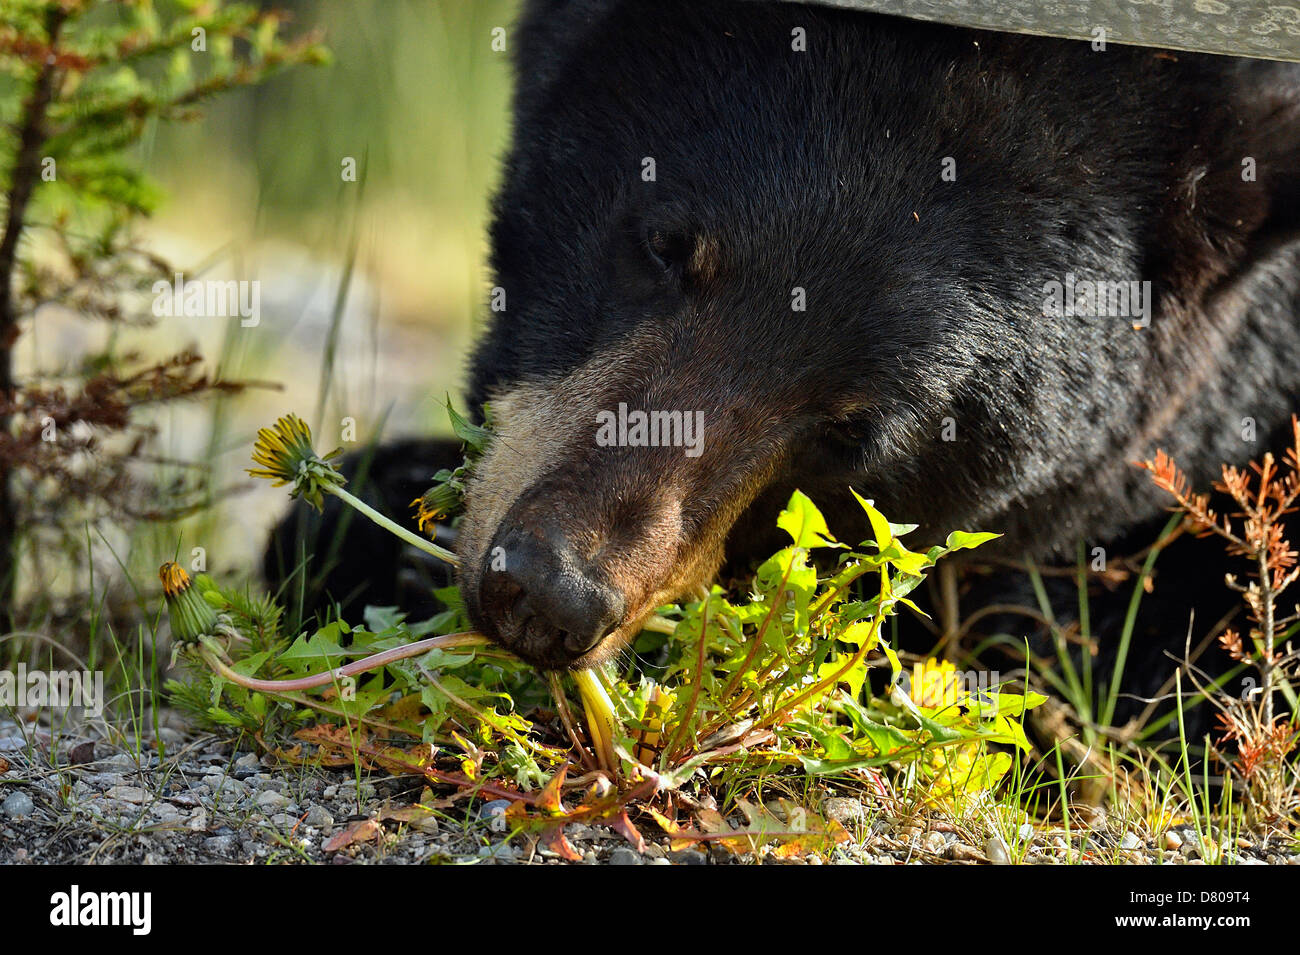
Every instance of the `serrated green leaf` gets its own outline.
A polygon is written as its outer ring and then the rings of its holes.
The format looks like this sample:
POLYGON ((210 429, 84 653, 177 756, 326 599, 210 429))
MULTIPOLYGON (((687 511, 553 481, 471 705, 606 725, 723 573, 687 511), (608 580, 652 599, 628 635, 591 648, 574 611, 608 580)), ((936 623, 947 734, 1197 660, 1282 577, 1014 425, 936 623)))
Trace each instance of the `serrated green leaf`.
POLYGON ((875 508, 873 503, 864 498, 854 489, 850 488, 852 494, 867 515, 872 528, 876 543, 881 551, 885 550, 894 539, 891 525, 880 511, 875 508))
POLYGON ((785 509, 780 512, 777 521, 778 527, 790 535, 794 546, 807 548, 828 547, 844 547, 831 534, 823 515, 803 492, 795 489, 785 509))

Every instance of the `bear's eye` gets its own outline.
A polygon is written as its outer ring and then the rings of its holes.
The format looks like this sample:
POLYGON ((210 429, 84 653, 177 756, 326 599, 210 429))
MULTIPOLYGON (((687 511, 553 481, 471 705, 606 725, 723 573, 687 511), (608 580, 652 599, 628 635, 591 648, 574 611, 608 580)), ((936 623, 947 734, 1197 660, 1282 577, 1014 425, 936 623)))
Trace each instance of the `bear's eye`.
POLYGON ((645 234, 644 245, 653 263, 664 272, 684 276, 689 266, 695 250, 695 239, 688 234, 650 228, 645 234))

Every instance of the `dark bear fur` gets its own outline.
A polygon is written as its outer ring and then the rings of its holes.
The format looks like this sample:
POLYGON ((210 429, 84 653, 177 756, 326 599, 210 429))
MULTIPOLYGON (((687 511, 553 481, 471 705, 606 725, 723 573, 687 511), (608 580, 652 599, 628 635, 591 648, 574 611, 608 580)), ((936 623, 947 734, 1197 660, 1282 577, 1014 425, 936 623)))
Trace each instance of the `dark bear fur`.
MULTIPOLYGON (((779 547, 773 516, 795 486, 814 497, 844 540, 868 533, 847 489, 854 486, 896 521, 919 522, 918 543, 957 529, 1001 531, 991 554, 1073 558, 1078 541, 1117 553, 1151 544, 1166 501, 1133 462, 1166 449, 1202 488, 1228 463, 1257 457, 1299 404, 1300 370, 1300 66, 988 33, 799 5, 711 0, 533 2, 512 37, 518 70, 514 135, 491 228, 493 280, 507 295, 474 353, 467 397, 476 414, 492 400, 502 437, 479 471, 459 543, 465 601, 478 627, 541 666, 582 666, 617 651, 653 606, 713 576, 725 554, 738 565, 779 547), (695 459, 677 449, 596 447, 592 414, 618 406, 705 411, 706 449, 695 459), (1137 331, 1125 318, 1046 318, 1044 283, 1083 280, 1152 282, 1151 326, 1137 331), (566 639, 565 599, 606 617, 592 646, 566 639), (526 555, 530 568, 494 576, 489 565, 494 546, 526 555), (794 29, 806 30, 807 52, 791 49, 794 29), (791 310, 794 289, 804 289, 806 311, 791 310), (945 157, 955 160, 956 181, 941 178, 945 157), (644 158, 655 159, 655 181, 642 179, 644 158), (1243 420, 1254 421, 1258 440, 1243 440, 1243 420)), ((1221 592, 1222 562, 1212 544, 1193 544, 1184 575, 1165 566, 1142 619, 1135 692, 1150 692, 1172 668, 1165 651, 1181 649, 1194 599, 1221 592)), ((367 579, 386 593, 391 562, 367 561, 346 585, 367 579)), ((1120 614, 1097 613, 1097 633, 1113 640, 1120 614)))

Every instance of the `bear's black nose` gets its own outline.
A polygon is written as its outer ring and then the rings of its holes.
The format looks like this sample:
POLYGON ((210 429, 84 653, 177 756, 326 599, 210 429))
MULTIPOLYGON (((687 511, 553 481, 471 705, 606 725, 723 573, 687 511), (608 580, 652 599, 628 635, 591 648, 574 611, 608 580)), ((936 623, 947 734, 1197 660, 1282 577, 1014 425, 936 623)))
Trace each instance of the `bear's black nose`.
POLYGON ((565 668, 592 650, 622 622, 625 610, 624 597, 581 559, 563 537, 556 532, 517 526, 498 532, 485 556, 478 603, 486 627, 503 645, 535 665, 549 669, 565 668))

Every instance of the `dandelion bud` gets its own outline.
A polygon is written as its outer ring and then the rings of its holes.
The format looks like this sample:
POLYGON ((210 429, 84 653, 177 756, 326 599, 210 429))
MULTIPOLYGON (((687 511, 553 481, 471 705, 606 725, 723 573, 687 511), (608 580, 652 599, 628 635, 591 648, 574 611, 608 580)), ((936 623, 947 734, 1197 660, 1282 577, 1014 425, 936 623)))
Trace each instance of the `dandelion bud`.
POLYGON ((217 613, 204 599, 183 568, 175 562, 168 562, 162 565, 159 572, 173 635, 181 643, 194 643, 202 636, 212 634, 217 623, 217 613))

